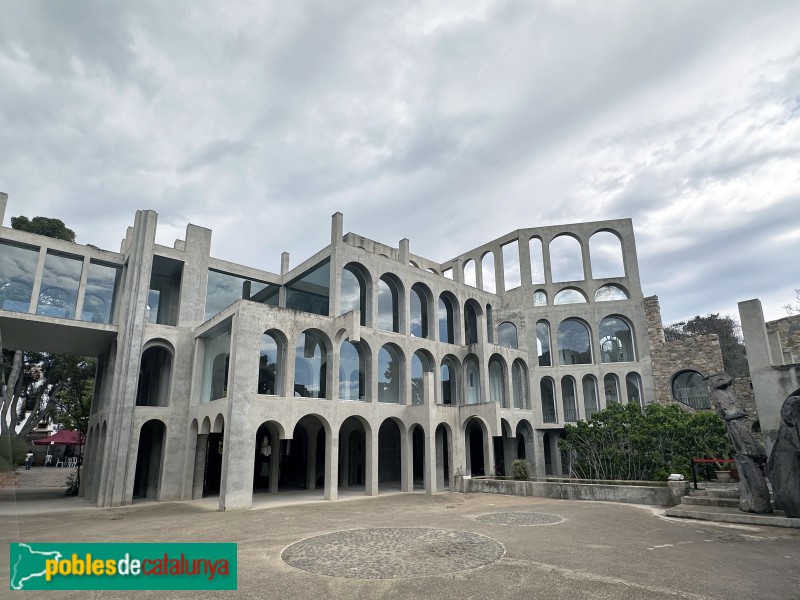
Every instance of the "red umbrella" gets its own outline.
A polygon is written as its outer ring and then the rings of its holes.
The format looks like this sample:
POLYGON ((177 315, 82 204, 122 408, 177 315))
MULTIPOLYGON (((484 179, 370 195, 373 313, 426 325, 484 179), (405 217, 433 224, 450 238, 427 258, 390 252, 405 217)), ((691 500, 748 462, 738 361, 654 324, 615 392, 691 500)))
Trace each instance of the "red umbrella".
POLYGON ((67 446, 72 445, 83 445, 85 440, 78 430, 60 430, 49 436, 35 440, 32 443, 36 445, 48 445, 52 444, 57 445, 63 445, 67 446))

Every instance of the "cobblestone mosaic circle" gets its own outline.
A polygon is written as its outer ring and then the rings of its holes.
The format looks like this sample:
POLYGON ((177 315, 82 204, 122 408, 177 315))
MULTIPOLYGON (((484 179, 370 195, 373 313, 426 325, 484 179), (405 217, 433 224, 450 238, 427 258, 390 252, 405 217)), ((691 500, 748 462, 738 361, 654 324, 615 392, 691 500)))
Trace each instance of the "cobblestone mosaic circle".
POLYGON ((497 513, 490 513, 478 516, 476 520, 481 522, 501 525, 522 526, 547 525, 560 523, 564 521, 563 517, 553 514, 533 512, 499 512, 497 513))
POLYGON ((341 531, 304 539, 284 549, 282 559, 291 566, 306 571, 337 577, 368 579, 396 579, 422 577, 476 568, 496 561, 504 555, 505 550, 502 544, 486 536, 468 532, 443 530, 428 528, 370 528, 341 531))

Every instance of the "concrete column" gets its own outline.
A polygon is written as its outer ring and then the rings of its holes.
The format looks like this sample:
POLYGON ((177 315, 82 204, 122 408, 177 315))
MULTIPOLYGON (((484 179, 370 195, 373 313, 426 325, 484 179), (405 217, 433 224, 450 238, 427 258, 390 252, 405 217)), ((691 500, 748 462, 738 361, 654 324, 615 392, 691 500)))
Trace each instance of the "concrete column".
POLYGON ((400 430, 401 462, 401 491, 405 492, 409 492, 413 491, 413 436, 410 431, 406 431, 400 430))
MULTIPOLYGON (((447 484, 444 478, 444 468, 446 457, 448 453, 445 443, 446 433, 444 428, 440 429, 436 428, 433 438, 434 444, 432 448, 432 454, 434 454, 435 465, 436 487, 441 486, 443 489, 447 484)), ((452 472, 452 464, 450 464, 450 472, 452 472)))
POLYGON ((330 432, 325 432, 325 465, 324 496, 324 500, 336 500, 338 496, 338 432, 332 428, 330 432))
POLYGON ((309 431, 308 434, 306 481, 306 488, 310 490, 316 489, 316 461, 318 428, 314 428, 313 432, 309 431))
POLYGON ((558 447, 558 441, 561 437, 557 431, 551 430, 551 435, 549 436, 551 453, 551 462, 554 476, 559 477, 563 476, 562 464, 560 451, 558 447))
POLYGON ((39 254, 37 263, 36 272, 34 277, 30 302, 28 312, 31 314, 35 314, 39 296, 47 251, 47 247, 41 247, 39 250, 39 254))
POLYGON ((75 320, 82 320, 82 311, 83 307, 90 260, 88 256, 84 256, 83 261, 77 297, 76 301, 75 316, 75 320))
POLYGON ((372 371, 366 379, 365 386, 368 386, 368 398, 371 403, 378 403, 378 398, 379 360, 378 361, 380 348, 375 345, 370 345, 369 347, 372 353, 371 360, 372 371))
POLYGON ((271 451, 269 463, 270 467, 269 490, 270 493, 277 493, 279 483, 280 453, 281 441, 278 435, 271 435, 271 451))
POLYGON ((477 289, 483 290, 483 284, 482 261, 482 257, 478 257, 473 260, 475 267, 475 275, 476 285, 477 289))
MULTIPOLYGON (((544 273, 545 283, 550 284, 553 282, 551 268, 551 262, 550 258, 549 245, 552 238, 542 238, 542 253, 544 273)), ((552 304, 552 298, 548 298, 548 304, 552 304)))
POLYGON ((542 478, 546 476, 544 444, 544 432, 539 430, 535 430, 532 442, 535 446, 535 450, 532 457, 528 459, 531 463, 534 476, 542 478))
POLYGON ((512 467, 513 461, 517 458, 516 447, 517 442, 516 437, 510 438, 504 436, 502 439, 503 441, 503 447, 505 476, 510 476, 513 474, 512 467))
POLYGON ((405 266, 409 265, 410 258, 409 245, 409 239, 405 238, 399 241, 399 255, 398 259, 401 264, 405 266))
POLYGON ((505 289, 504 256, 503 258, 502 246, 494 251, 494 263, 495 277, 496 293, 499 294, 506 290, 505 289))
POLYGON ((365 494, 369 496, 378 496, 378 450, 379 442, 378 438, 379 432, 379 425, 377 424, 370 431, 366 432, 365 439, 366 446, 365 453, 366 462, 365 469, 365 494))
POLYGON ((339 471, 339 487, 349 488, 349 475, 351 470, 350 459, 350 430, 342 436, 342 431, 341 428, 339 432, 340 438, 339 450, 340 464, 342 467, 339 471))
POLYGON ((532 285, 530 248, 529 244, 529 240, 521 238, 518 240, 519 262, 521 286, 532 285))
POLYGON ((490 431, 487 431, 484 435, 483 445, 484 449, 484 475, 490 475, 494 474, 495 461, 493 439, 490 431))
POLYGON ((582 259, 584 274, 584 279, 588 280, 592 279, 592 274, 590 254, 589 247, 589 241, 581 239, 580 241, 582 254, 582 259))
POLYGON ((334 244, 341 243, 343 236, 343 215, 341 212, 337 212, 332 215, 331 232, 331 243, 334 244))
POLYGON ((453 281, 457 283, 464 283, 463 264, 463 259, 455 259, 452 264, 453 281))
POLYGON ((424 476, 424 488, 426 494, 431 495, 437 493, 438 484, 440 477, 437 458, 437 449, 435 432, 433 423, 431 424, 428 431, 425 432, 424 439, 424 464, 423 468, 424 476))

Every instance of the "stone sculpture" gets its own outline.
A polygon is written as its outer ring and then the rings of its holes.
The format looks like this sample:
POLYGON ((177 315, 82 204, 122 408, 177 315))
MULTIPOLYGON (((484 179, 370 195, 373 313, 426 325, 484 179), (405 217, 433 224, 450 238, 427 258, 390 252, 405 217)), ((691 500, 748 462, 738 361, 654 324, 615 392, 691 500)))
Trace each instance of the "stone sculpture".
POLYGON ((734 457, 739 475, 740 511, 758 513, 772 513, 769 489, 764 476, 759 465, 765 463, 766 455, 763 445, 753 432, 754 419, 745 412, 730 389, 732 378, 724 373, 708 378, 711 389, 711 402, 719 416, 725 420, 729 437, 734 449, 734 457))
POLYGON ((769 476, 772 483, 777 507, 785 512, 787 517, 800 517, 800 389, 786 399, 780 412, 781 420, 776 439, 769 457, 768 468, 769 476))

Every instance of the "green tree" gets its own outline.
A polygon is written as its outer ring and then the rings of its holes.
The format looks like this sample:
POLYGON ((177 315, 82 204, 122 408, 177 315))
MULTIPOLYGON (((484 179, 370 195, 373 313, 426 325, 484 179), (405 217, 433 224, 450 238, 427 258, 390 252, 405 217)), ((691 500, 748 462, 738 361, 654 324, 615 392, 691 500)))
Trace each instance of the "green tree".
POLYGON ((43 217, 39 216, 29 219, 25 216, 11 217, 11 225, 13 229, 41 235, 71 242, 75 241, 75 232, 67 227, 61 219, 43 217))
POLYGON ((749 376, 749 369, 740 326, 737 320, 729 315, 709 314, 703 317, 697 316, 687 321, 683 321, 664 327, 665 337, 668 341, 687 338, 693 336, 714 334, 718 335, 724 368, 727 373, 734 377, 749 376))
POLYGON ((677 406, 652 403, 642 409, 636 404, 614 404, 594 414, 590 420, 565 425, 565 435, 559 443, 560 448, 569 452, 571 473, 580 478, 614 480, 664 480, 671 473, 682 473, 689 476, 692 458, 727 458, 732 452, 724 422, 713 412, 690 413, 677 406))

